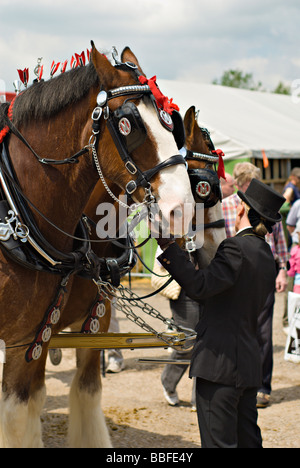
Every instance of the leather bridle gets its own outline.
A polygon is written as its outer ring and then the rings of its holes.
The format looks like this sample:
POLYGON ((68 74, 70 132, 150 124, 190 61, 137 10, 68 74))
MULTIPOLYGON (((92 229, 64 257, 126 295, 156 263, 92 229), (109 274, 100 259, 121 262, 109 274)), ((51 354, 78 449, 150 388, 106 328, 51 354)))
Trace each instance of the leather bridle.
MULTIPOLYGON (((147 132, 137 108, 129 99, 137 99, 147 95, 158 113, 158 110, 154 97, 148 85, 132 85, 113 89, 107 92, 101 89, 97 97, 97 107, 94 109, 92 118, 95 122, 95 115, 98 122, 103 114, 103 116, 121 159, 128 173, 135 177, 127 183, 125 190, 126 195, 130 197, 137 189, 139 186, 149 190, 151 179, 160 171, 168 167, 179 164, 187 165, 184 157, 179 153, 174 155, 150 169, 142 171, 134 161, 131 153, 144 142, 147 132), (109 108, 108 104, 110 100, 127 95, 128 99, 117 110, 113 111, 109 108), (134 133, 133 141, 128 142, 129 138, 134 133)), ((173 124, 171 115, 167 115, 162 121, 161 113, 158 114, 159 119, 163 126, 173 133, 175 138, 182 130, 178 131, 178 126, 183 125, 179 112, 176 115, 176 125, 173 124), (167 118, 170 124, 165 123, 167 118)), ((135 65, 127 62, 122 65, 122 69, 126 68, 133 69, 138 77, 140 73, 137 68, 132 68, 135 65)), ((182 140, 177 142, 178 147, 183 146, 184 140, 184 132, 182 140)), ((101 129, 92 132, 96 136, 101 129)))

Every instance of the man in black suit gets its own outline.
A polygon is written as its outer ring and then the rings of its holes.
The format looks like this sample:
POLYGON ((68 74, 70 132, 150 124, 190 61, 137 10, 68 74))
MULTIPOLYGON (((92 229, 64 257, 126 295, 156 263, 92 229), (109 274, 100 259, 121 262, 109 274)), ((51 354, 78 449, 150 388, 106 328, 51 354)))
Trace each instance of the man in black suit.
POLYGON ((192 299, 204 304, 204 315, 196 327, 197 339, 194 349, 190 371, 190 377, 197 377, 196 397, 198 420, 203 448, 249 448, 262 447, 261 433, 257 423, 256 392, 261 383, 261 364, 259 347, 256 335, 257 329, 257 317, 274 285, 276 274, 274 258, 264 236, 281 217, 278 212, 285 199, 261 181, 253 179, 245 193, 237 192, 242 200, 237 211, 236 226, 237 236, 223 240, 211 264, 205 270, 196 270, 186 255, 172 239, 157 239, 164 252, 157 258, 192 299))

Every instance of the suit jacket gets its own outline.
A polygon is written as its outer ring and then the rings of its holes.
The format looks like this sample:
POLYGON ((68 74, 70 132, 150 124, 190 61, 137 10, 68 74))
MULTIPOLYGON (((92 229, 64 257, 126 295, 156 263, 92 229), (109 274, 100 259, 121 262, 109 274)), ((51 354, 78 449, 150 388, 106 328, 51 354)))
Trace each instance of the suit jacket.
POLYGON ((270 248, 263 238, 255 235, 251 229, 241 231, 236 237, 226 239, 221 243, 213 260, 207 268, 197 271, 184 252, 177 244, 171 244, 158 258, 161 263, 185 290, 187 295, 194 300, 204 304, 204 315, 196 327, 197 335, 190 370, 190 376, 198 377, 221 384, 239 387, 257 387, 261 385, 261 364, 260 353, 257 337, 257 321, 258 315, 264 306, 268 295, 274 288, 276 273, 275 262, 270 248))

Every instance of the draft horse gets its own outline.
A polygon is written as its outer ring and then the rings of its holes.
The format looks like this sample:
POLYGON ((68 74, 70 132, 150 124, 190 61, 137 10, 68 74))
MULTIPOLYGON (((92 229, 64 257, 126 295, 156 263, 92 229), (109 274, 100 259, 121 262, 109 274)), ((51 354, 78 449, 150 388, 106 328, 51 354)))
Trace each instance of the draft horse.
POLYGON ((206 268, 213 258, 220 243, 226 238, 225 223, 223 216, 222 205, 222 195, 220 183, 220 178, 225 176, 221 150, 216 150, 207 129, 199 126, 197 120, 198 114, 195 109, 195 106, 191 106, 187 111, 184 117, 184 124, 186 137, 185 144, 186 153, 185 157, 188 164, 188 171, 193 195, 196 203, 204 204, 204 222, 197 233, 197 226, 194 227, 197 236, 202 238, 194 243, 202 246, 196 249, 196 255, 199 268, 206 268), (218 171, 215 170, 218 164, 218 171), (204 239, 203 236, 203 228, 204 230, 204 239))
MULTIPOLYGON (((51 332, 56 334, 77 320, 75 307, 69 315, 64 313, 75 275, 80 274, 93 280, 102 274, 103 265, 93 252, 82 214, 101 173, 130 195, 136 203, 151 204, 155 199, 165 217, 171 219, 170 212, 193 202, 190 184, 184 162, 179 154, 172 132, 174 128, 169 100, 155 98, 151 89, 158 95, 156 85, 145 77, 136 58, 129 48, 124 49, 121 61, 114 66, 92 44, 91 61, 87 66, 74 69, 48 81, 34 84, 16 98, 8 110, 1 105, 1 129, 8 129, 3 145, 0 168, 1 194, 4 202, 1 206, 0 299, 0 338, 6 343, 6 361, 3 372, 0 417, 0 447, 42 447, 40 417, 45 397, 45 365, 51 332), (128 123, 134 127, 140 125, 143 138, 136 138, 136 132, 128 132, 128 123), (118 127, 118 120, 127 118, 118 127)), ((83 437, 82 426, 78 425, 79 439, 83 437)))

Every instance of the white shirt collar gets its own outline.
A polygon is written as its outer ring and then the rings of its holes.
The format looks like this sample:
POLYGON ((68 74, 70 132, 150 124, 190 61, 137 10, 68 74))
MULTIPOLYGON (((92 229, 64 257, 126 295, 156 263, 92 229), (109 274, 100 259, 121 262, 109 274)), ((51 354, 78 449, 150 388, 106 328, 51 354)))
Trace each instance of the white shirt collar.
POLYGON ((252 226, 250 225, 248 226, 243 228, 239 230, 236 234, 236 235, 240 233, 245 230, 252 228, 252 226))

